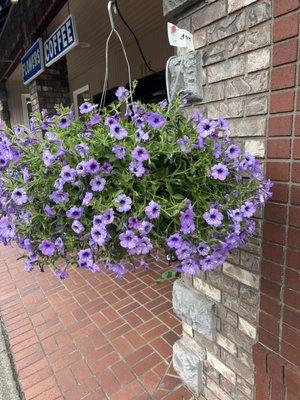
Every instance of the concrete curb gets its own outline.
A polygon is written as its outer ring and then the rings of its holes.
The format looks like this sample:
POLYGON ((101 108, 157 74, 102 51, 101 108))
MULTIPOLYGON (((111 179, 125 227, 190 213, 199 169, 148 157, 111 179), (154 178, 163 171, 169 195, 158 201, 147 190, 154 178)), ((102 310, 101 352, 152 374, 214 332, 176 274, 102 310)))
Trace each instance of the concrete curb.
POLYGON ((20 385, 18 381, 17 374, 14 364, 12 355, 10 351, 9 341, 8 338, 3 321, 0 314, 0 400, 20 400, 24 399, 24 397, 20 385))

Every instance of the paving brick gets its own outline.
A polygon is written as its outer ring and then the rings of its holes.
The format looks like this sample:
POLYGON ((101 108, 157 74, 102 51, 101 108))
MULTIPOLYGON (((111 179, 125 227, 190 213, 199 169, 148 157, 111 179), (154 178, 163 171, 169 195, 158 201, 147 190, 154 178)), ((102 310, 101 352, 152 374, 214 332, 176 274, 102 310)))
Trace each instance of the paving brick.
MULTIPOLYGON (((162 389, 154 389, 150 384, 150 375, 144 376, 144 383, 148 382, 148 392, 136 376, 142 376, 147 369, 153 369, 152 376, 157 376, 159 382, 166 371, 170 362, 173 342, 178 339, 180 322, 171 312, 171 282, 157 288, 153 276, 149 282, 149 287, 136 275, 132 274, 119 286, 105 272, 96 278, 81 271, 63 284, 50 275, 26 274, 26 286, 21 278, 13 283, 20 286, 21 297, 11 295, 11 288, 6 281, 0 282, 4 317, 8 322, 8 329, 12 339, 12 349, 26 399, 54 400, 62 398, 62 392, 66 399, 106 399, 108 395, 125 395, 134 395, 136 399, 149 399, 149 393, 154 396, 162 390, 165 396, 174 389, 170 381, 175 382, 177 378, 170 378, 162 389), (43 294, 36 282, 37 277, 48 298, 43 294), (49 279, 54 281, 49 289, 49 279), (81 282, 76 286, 71 283, 76 281, 81 282), (131 366, 135 368, 137 375, 132 371, 131 366), (148 306, 152 309, 154 314, 148 311, 148 306), (142 326, 140 335, 137 329, 142 326), (91 284, 96 288, 91 290, 91 284), (137 296, 134 302, 132 296, 137 296), (151 340, 151 345, 146 344, 151 340)), ((10 266, 14 266, 14 250, 12 250, 10 266)), ((3 254, 0 248, 0 260, 3 254)))

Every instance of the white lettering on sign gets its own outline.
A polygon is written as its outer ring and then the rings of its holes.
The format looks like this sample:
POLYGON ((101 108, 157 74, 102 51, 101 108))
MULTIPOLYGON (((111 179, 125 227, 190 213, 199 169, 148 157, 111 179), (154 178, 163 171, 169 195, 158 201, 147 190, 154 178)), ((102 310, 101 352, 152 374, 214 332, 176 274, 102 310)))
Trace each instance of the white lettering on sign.
POLYGON ((78 40, 76 30, 75 22, 73 16, 69 14, 69 16, 44 43, 45 63, 46 66, 50 66, 74 47, 78 44, 78 40))
POLYGON ((23 83, 26 85, 34 79, 41 73, 44 71, 43 51, 42 42, 41 38, 38 38, 32 45, 22 57, 21 60, 21 64, 23 72, 23 83))
POLYGON ((175 25, 171 23, 167 23, 168 36, 169 42, 171 46, 178 47, 184 47, 188 49, 189 50, 194 50, 193 37, 192 33, 184 29, 179 28, 175 25))

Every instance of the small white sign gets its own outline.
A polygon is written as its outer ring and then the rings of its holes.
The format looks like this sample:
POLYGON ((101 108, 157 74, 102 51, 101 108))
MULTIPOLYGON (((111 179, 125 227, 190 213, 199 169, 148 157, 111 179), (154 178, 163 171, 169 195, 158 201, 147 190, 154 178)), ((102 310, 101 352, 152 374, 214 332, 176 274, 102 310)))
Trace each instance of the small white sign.
POLYGON ((169 42, 171 46, 180 47, 184 47, 188 49, 189 50, 194 50, 193 37, 192 33, 191 33, 184 29, 179 28, 175 25, 171 23, 167 23, 168 36, 169 42))

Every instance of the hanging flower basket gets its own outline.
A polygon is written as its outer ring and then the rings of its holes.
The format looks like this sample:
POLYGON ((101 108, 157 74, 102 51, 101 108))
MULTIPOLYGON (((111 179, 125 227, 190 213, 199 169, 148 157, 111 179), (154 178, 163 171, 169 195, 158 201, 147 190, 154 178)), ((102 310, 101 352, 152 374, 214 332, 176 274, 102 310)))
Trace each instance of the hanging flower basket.
POLYGON ((93 104, 83 103, 80 107, 81 119, 75 119, 71 109, 60 108, 53 117, 44 112, 31 118, 30 131, 20 126, 11 130, 2 125, 0 131, 0 179, 1 202, 0 241, 6 245, 14 242, 26 252, 25 270, 30 271, 36 266, 42 268, 52 266, 61 280, 67 276, 67 266, 75 263, 80 267, 97 272, 103 267, 113 271, 120 277, 127 272, 122 260, 133 259, 142 267, 147 267, 145 256, 150 256, 158 246, 166 249, 166 253, 175 260, 175 271, 191 274, 220 267, 230 251, 244 243, 255 231, 254 216, 257 210, 270 196, 271 182, 265 182, 258 161, 230 140, 227 120, 209 121, 197 112, 188 119, 180 112, 184 98, 178 99, 168 107, 166 102, 144 105, 138 102, 129 105, 129 94, 123 87, 116 91, 118 101, 101 110, 100 116, 93 104), (57 268, 57 259, 64 258, 65 266, 57 268))

